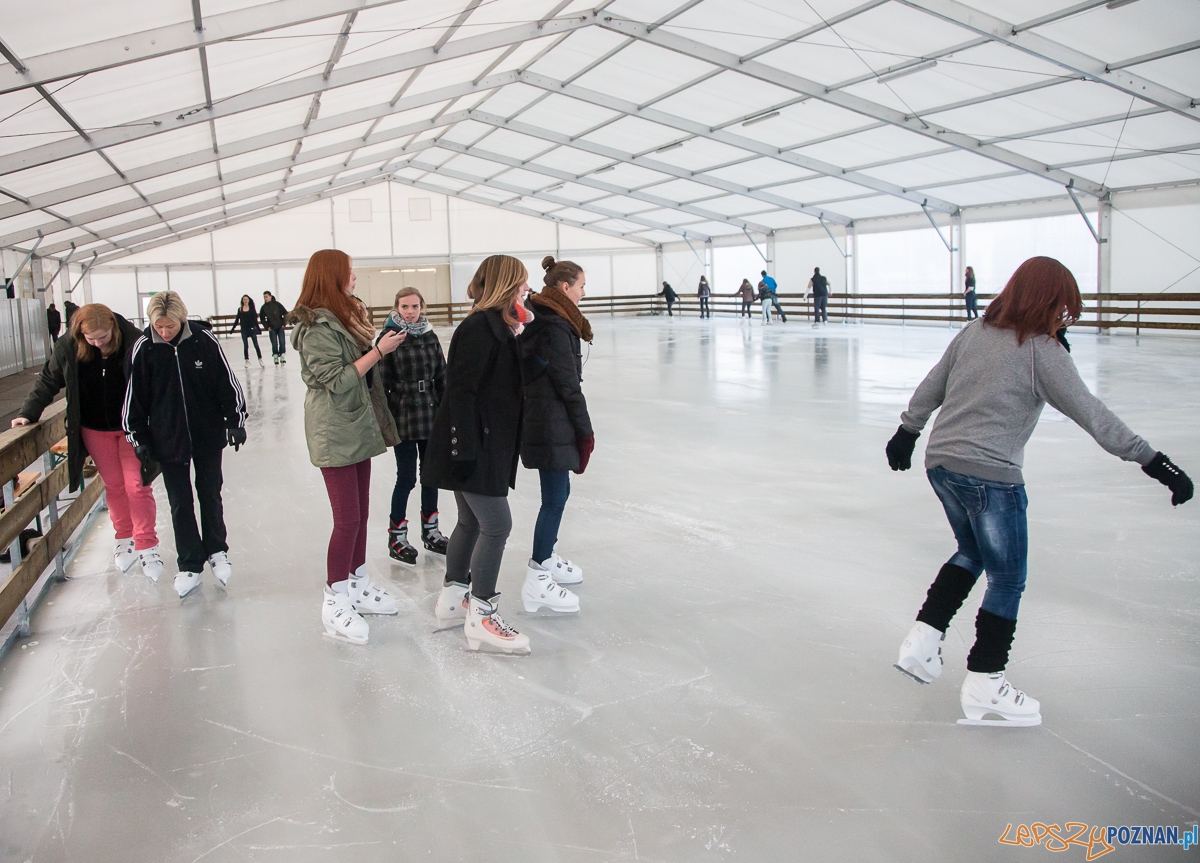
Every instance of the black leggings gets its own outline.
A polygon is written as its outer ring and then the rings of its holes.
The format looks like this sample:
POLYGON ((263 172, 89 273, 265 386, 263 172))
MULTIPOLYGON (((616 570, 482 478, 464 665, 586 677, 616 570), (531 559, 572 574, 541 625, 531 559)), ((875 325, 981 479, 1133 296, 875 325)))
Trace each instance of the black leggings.
POLYGON ((252 342, 254 346, 255 352, 258 358, 261 359, 262 355, 256 334, 250 333, 242 333, 242 337, 244 353, 244 358, 249 360, 249 343, 252 342))

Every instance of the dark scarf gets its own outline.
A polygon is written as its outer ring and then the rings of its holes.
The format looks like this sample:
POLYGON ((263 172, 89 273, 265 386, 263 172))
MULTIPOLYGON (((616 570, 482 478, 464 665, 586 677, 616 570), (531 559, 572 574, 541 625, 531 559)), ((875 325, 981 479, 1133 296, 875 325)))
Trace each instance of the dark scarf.
POLYGON ((546 286, 539 293, 529 296, 532 304, 553 310, 566 320, 575 332, 583 341, 591 343, 593 339, 593 332, 589 322, 582 314, 578 306, 569 299, 560 288, 546 286))

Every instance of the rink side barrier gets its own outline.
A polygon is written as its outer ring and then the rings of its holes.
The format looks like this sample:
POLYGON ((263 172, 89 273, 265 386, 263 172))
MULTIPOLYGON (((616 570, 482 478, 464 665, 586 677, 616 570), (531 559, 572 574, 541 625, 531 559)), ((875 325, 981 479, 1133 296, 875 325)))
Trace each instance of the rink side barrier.
POLYGON ((69 483, 66 453, 55 445, 66 436, 66 399, 59 399, 44 411, 40 422, 0 432, 0 483, 3 487, 4 511, 0 518, 0 546, 9 548, 12 571, 0 586, 0 627, 4 627, 15 612, 18 616, 16 629, 0 647, 1 656, 13 638, 29 635, 29 615, 51 583, 66 580, 64 551, 67 541, 94 508, 104 490, 103 480, 96 474, 60 512, 60 496, 69 483), (43 511, 49 526, 42 536, 31 539, 23 556, 21 547, 21 533, 33 524, 43 528, 43 511), (52 563, 55 571, 35 597, 30 598, 29 593, 52 563))
MULTIPOLYGON (((1200 330, 1200 293, 1113 293, 1083 293, 1084 312, 1075 326, 1107 330, 1200 330)), ((862 293, 830 295, 827 311, 831 320, 891 323, 966 323, 965 303, 961 295, 941 293, 862 293)), ((653 295, 615 295, 609 296, 585 297, 579 305, 587 315, 666 315, 664 299, 653 295)), ((426 314, 433 324, 452 325, 462 320, 470 311, 471 303, 428 303, 426 314)), ((785 292, 778 297, 785 314, 801 319, 812 320, 812 302, 785 292)), ((713 315, 736 316, 741 312, 741 300, 728 296, 713 296, 709 302, 713 315)), ((694 296, 681 296, 673 310, 684 316, 699 316, 699 300, 694 296)), ((225 334, 235 318, 231 314, 209 318, 219 333, 225 334)), ((392 309, 385 306, 369 308, 373 325, 380 327, 392 309)), ((980 313, 995 295, 979 293, 977 297, 980 313)), ((761 303, 756 299, 751 304, 751 320, 761 317, 761 303)))

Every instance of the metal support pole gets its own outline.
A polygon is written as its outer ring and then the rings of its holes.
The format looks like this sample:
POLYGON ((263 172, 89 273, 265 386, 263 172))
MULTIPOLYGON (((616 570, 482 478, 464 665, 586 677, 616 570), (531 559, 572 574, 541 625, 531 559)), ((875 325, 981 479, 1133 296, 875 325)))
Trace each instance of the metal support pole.
POLYGON ((941 240, 949 252, 953 253, 954 249, 951 241, 948 241, 942 233, 925 202, 921 204, 922 209, 941 240))
MULTIPOLYGON (((83 266, 79 279, 71 286, 69 290, 65 291, 66 296, 70 296, 83 280, 97 259, 99 253, 94 251, 92 260, 83 266)), ((64 297, 65 302, 66 297, 64 297)))
POLYGON ((653 292, 656 298, 652 300, 652 312, 657 314, 657 296, 665 279, 663 248, 661 244, 655 246, 656 270, 656 280, 653 292))
POLYGON ((841 246, 837 241, 825 220, 820 218, 820 223, 825 230, 830 239, 838 249, 839 253, 845 258, 849 256, 849 251, 843 251, 841 246))
POLYGON ((55 271, 51 277, 47 280, 43 291, 52 286, 54 281, 63 270, 69 263, 74 254, 76 247, 75 242, 70 242, 70 253, 60 262, 59 266, 55 271))
MULTIPOLYGON (((16 632, 21 637, 27 637, 30 633, 30 618, 27 600, 23 598, 17 610, 17 621, 16 632)), ((19 533, 9 547, 11 571, 15 571, 22 561, 19 533)), ((3 485, 3 498, 5 510, 10 510, 15 502, 15 480, 11 480, 3 485)))
POLYGON ((1102 236, 1093 226, 1082 205, 1075 193, 1072 182, 1065 187, 1073 203, 1098 244, 1102 244, 1107 242, 1107 237, 1102 236))
MULTIPOLYGON (((54 560, 54 579, 61 582, 66 580, 64 565, 64 553, 61 548, 56 554, 54 560)), ((55 495, 48 505, 48 520, 51 528, 59 521, 59 496, 55 495)), ((43 468, 45 475, 49 476, 54 467, 52 454, 48 451, 43 454, 43 468)))
POLYGON ((24 267, 31 259, 44 238, 43 231, 37 230, 38 238, 24 259, 15 269, 11 277, 15 286, 16 279, 24 267))
MULTIPOLYGON (((1104 198, 1099 201, 1097 216, 1098 231, 1097 235, 1097 253, 1098 257, 1097 276, 1097 313, 1098 323, 1107 320, 1107 316, 1100 311, 1105 307, 1106 295, 1111 292, 1112 250, 1111 236, 1112 222, 1112 207, 1110 198, 1104 198)), ((1098 328, 1098 332, 1104 332, 1103 328, 1098 328)))

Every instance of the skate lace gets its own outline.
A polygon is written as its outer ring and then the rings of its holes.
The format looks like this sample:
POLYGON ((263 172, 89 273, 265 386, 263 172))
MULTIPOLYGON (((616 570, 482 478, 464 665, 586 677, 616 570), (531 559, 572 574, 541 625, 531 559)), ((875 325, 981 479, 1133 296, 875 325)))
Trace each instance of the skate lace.
POLYGON ((506 624, 498 612, 493 612, 489 617, 493 624, 497 629, 497 634, 506 637, 513 637, 518 634, 514 628, 506 624))

